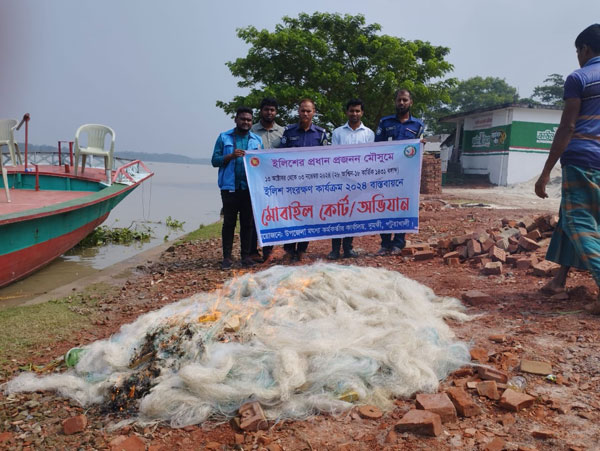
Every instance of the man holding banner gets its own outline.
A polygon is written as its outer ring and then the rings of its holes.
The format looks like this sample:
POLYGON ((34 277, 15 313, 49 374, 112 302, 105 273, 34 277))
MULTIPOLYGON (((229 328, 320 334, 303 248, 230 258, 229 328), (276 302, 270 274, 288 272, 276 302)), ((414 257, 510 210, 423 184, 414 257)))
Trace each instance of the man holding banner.
MULTIPOLYGON (((361 121, 364 111, 364 103, 359 99, 351 99, 346 105, 346 113, 348 120, 346 124, 335 129, 332 134, 332 145, 343 145, 362 144, 369 143, 374 141, 374 135, 373 131, 365 126, 361 121)), ((357 257, 357 253, 353 249, 352 244, 353 240, 352 236, 341 238, 332 238, 332 251, 328 254, 327 258, 331 260, 336 260, 340 258, 340 247, 342 247, 344 254, 344 258, 353 258, 357 257)))
MULTIPOLYGON (((316 110, 315 102, 312 99, 307 98, 300 100, 298 113, 299 119, 299 123, 287 126, 281 139, 280 148, 323 146, 328 144, 326 130, 312 123, 316 110)), ((287 260, 291 261, 301 261, 308 247, 308 241, 297 242, 284 244, 287 260)))
MULTIPOLYGON (((413 117, 410 112, 413 101, 411 92, 406 89, 398 89, 395 94, 395 102, 396 114, 383 117, 380 122, 376 132, 375 142, 402 140, 417 139, 422 136, 424 129, 424 125, 421 120, 413 117)), ((392 234, 386 233, 381 233, 381 247, 376 255, 400 254, 406 243, 404 233, 396 233, 392 240, 392 234)))
POLYGON ((253 228, 253 218, 251 201, 243 158, 246 150, 262 149, 262 141, 259 136, 250 131, 252 124, 252 109, 245 107, 239 107, 236 112, 235 121, 236 127, 220 134, 215 144, 211 161, 213 167, 218 167, 218 183, 221 193, 223 208, 222 243, 223 254, 222 269, 229 269, 233 265, 231 258, 235 228, 238 215, 240 220, 240 241, 242 266, 247 267, 253 266, 254 262, 250 257, 250 251, 253 228))

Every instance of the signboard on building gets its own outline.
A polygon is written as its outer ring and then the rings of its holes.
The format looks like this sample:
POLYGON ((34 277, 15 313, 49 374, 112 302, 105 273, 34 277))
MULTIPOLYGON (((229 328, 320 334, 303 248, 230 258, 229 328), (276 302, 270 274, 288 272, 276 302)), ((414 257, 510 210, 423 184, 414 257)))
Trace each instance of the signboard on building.
POLYGON ((466 153, 485 153, 501 151, 506 151, 509 147, 511 132, 511 126, 506 125, 484 129, 474 130, 465 130, 463 137, 463 151, 466 153))
POLYGON ((555 134, 559 124, 527 122, 513 121, 512 126, 510 144, 510 149, 520 151, 539 151, 544 152, 550 149, 555 134))

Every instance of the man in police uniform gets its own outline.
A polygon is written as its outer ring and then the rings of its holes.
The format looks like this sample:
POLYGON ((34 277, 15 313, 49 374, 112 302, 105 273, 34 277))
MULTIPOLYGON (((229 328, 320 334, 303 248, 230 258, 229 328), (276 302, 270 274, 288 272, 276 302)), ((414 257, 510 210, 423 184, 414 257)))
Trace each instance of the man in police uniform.
MULTIPOLYGON (((281 139, 280 148, 322 146, 328 144, 326 130, 312 123, 316 110, 315 104, 312 99, 307 98, 300 100, 298 113, 299 119, 298 123, 287 126, 281 139)), ((283 246, 290 261, 301 261, 308 247, 308 242, 300 242, 296 243, 288 243, 283 246)))
MULTIPOLYGON (((266 97, 261 102, 259 112, 259 121, 251 127, 251 131, 261 137, 264 149, 278 148, 280 144, 285 128, 275 122, 278 108, 278 104, 275 98, 266 97)), ((269 264, 272 260, 272 256, 273 246, 263 246, 263 262, 269 264)), ((257 233, 254 227, 251 248, 251 256, 258 256, 257 243, 257 233)))
MULTIPOLYGON (((424 125, 421 120, 413 117, 410 112, 413 101, 410 91, 406 89, 398 89, 395 94, 395 100, 396 114, 388 116, 382 118, 376 131, 375 142, 413 139, 417 139, 422 136, 424 129, 424 125)), ((396 233, 392 240, 392 234, 381 234, 381 247, 376 255, 399 254, 405 246, 405 233, 396 233)))

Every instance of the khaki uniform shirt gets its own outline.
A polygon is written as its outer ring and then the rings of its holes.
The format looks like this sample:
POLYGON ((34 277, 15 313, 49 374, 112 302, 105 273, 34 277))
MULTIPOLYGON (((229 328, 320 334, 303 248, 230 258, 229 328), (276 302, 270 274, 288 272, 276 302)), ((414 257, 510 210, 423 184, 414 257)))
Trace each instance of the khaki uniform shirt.
POLYGON ((281 126, 274 122, 273 127, 269 130, 264 128, 260 121, 253 125, 251 131, 260 136, 263 142, 263 147, 266 149, 274 148, 278 148, 285 129, 283 126, 281 126))

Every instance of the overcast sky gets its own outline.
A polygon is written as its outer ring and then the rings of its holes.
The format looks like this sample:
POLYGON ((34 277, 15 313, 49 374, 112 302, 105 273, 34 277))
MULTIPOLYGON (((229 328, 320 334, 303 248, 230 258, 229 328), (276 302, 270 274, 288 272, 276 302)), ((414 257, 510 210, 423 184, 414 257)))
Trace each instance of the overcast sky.
MULTIPOLYGON (((390 0, 306 1, 302 2, 281 1, 103 0, 0 0, 0 118, 20 118, 26 111, 31 114, 30 143, 56 145, 57 140, 71 140, 78 126, 85 123, 103 123, 117 131, 116 149, 157 153, 176 153, 203 158, 210 157, 217 134, 233 126, 233 121, 214 105, 217 100, 229 100, 240 91, 224 63, 246 54, 248 48, 236 35, 236 29, 250 25, 272 31, 284 15, 295 16, 301 12, 335 12, 365 15, 367 22, 381 24, 383 33, 411 40, 418 39, 451 48, 448 60, 456 67, 451 75, 463 79, 478 75, 499 77, 518 88, 520 96, 525 97, 551 73, 567 74, 577 67, 574 39, 581 30, 600 18, 600 1, 516 0, 499 1, 475 0, 430 0, 412 1, 390 0)), ((19 132, 17 140, 24 141, 23 133, 19 132)))

